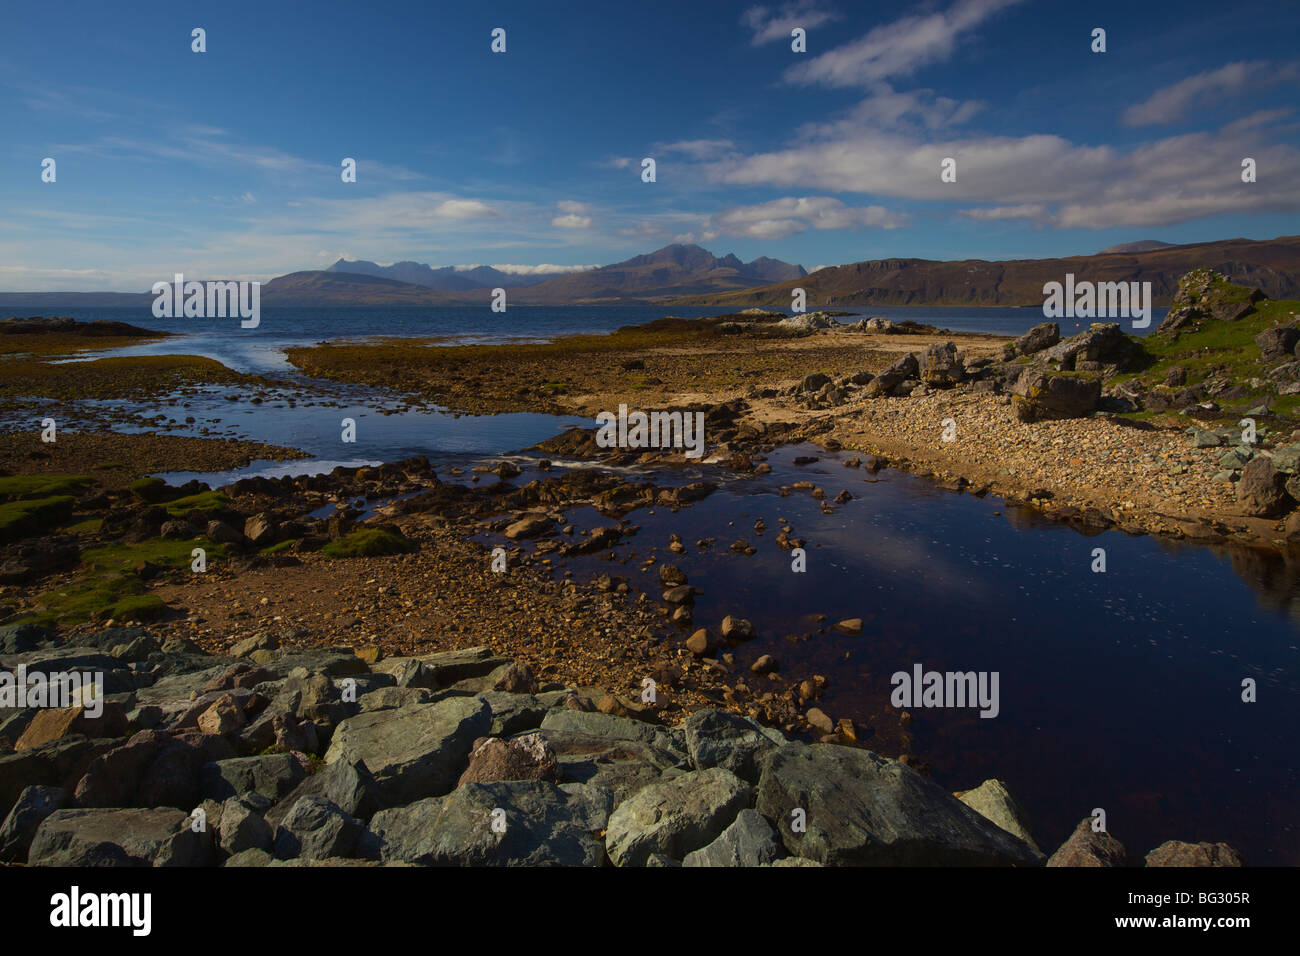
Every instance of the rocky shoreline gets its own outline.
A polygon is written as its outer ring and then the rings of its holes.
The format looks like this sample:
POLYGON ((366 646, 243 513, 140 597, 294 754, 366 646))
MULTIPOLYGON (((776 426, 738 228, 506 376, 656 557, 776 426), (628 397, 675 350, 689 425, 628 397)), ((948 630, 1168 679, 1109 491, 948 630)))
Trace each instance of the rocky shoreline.
MULTIPOLYGON (((478 866, 936 866, 1119 866, 1137 863, 1114 837, 1084 822, 1050 858, 1037 848, 1017 802, 996 779, 955 796, 904 764, 857 748, 795 741, 749 718, 705 708, 669 726, 599 712, 575 687, 540 682, 528 666, 498 656, 486 647, 368 662, 352 647, 288 649, 268 634, 241 642, 227 655, 210 655, 180 637, 161 641, 141 628, 111 628, 65 644, 35 626, 4 629, 3 666, 37 672, 99 671, 106 681, 101 714, 92 717, 84 706, 6 712, 0 727, 0 790, 0 860, 32 866, 286 866, 377 865, 478 866)), ((1241 858, 1226 845, 1169 842, 1146 854, 1145 866, 1241 866, 1241 858)))

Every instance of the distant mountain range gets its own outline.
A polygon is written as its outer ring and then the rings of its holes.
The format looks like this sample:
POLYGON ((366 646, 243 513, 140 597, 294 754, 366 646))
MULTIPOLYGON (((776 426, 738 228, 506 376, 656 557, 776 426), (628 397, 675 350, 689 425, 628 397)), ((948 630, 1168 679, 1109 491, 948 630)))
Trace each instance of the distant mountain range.
POLYGON ((979 260, 939 261, 909 258, 873 260, 825 268, 803 278, 732 293, 679 297, 673 304, 721 307, 749 306, 790 307, 792 288, 805 289, 808 308, 883 305, 982 306, 1031 306, 1043 303, 1043 285, 1072 273, 1082 281, 1151 281, 1154 305, 1169 305, 1176 290, 1178 278, 1194 268, 1207 267, 1226 276, 1231 282, 1260 287, 1270 298, 1300 298, 1300 235, 1260 241, 1240 239, 1181 245, 1160 245, 1150 251, 1101 253, 1096 255, 1032 260, 990 261, 979 260))
POLYGON ((804 267, 765 257, 746 263, 731 254, 719 258, 697 245, 673 244, 651 253, 595 269, 548 277, 510 275, 487 266, 461 271, 448 267, 437 269, 410 261, 382 267, 372 262, 340 260, 326 270, 294 273, 271 280, 262 289, 262 303, 275 305, 448 305, 488 303, 493 288, 507 288, 507 303, 521 305, 645 304, 680 296, 734 291, 808 275, 804 267))
POLYGON ((552 277, 547 274, 511 274, 486 265, 464 270, 451 266, 437 268, 411 261, 404 261, 385 266, 366 260, 353 261, 340 258, 325 272, 357 274, 387 278, 446 292, 460 292, 477 289, 514 288, 535 285, 552 277))
MULTIPOLYGON (((1151 281, 1155 305, 1169 304, 1180 276, 1196 267, 1210 267, 1234 282, 1257 286, 1272 298, 1300 298, 1300 235, 1264 240, 1237 239, 1181 245, 1146 240, 1114 246, 1095 255, 1014 261, 941 261, 912 258, 879 259, 825 268, 810 275, 800 266, 764 257, 745 263, 732 254, 719 258, 697 245, 676 244, 608 266, 551 277, 511 275, 487 266, 461 271, 407 262, 382 267, 373 262, 340 260, 326 270, 290 273, 263 284, 262 306, 412 306, 487 305, 493 288, 506 288, 508 305, 548 305, 651 304, 732 307, 753 305, 790 308, 792 288, 805 288, 808 307, 892 305, 1041 306, 1044 282, 1061 281, 1067 272, 1089 281, 1151 281)), ((0 293, 0 315, 70 314, 81 308, 151 305, 153 298, 149 293, 0 293)))

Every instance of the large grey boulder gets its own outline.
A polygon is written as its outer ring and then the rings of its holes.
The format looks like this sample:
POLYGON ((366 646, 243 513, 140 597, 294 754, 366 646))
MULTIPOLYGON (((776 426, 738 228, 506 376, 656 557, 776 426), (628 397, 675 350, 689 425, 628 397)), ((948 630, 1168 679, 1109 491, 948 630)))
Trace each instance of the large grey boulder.
POLYGON ((1102 384, 1100 378, 1086 375, 1056 373, 1030 368, 1021 373, 1012 387, 1013 404, 1018 421, 1029 423, 1041 420, 1081 417, 1095 410, 1100 400, 1102 384))
POLYGON ((233 856, 248 850, 270 851, 274 834, 254 802, 242 797, 231 797, 224 802, 217 827, 218 845, 227 855, 233 856))
POLYGON ((297 757, 287 752, 215 761, 203 765, 200 779, 203 798, 221 801, 251 793, 260 794, 272 801, 276 801, 288 794, 307 774, 297 757))
POLYGON ((1016 355, 1026 356, 1054 346, 1060 341, 1060 329, 1058 323, 1052 322, 1046 322, 1035 326, 1015 340, 1011 344, 1016 355))
POLYGON ((1286 474, 1276 469, 1271 458, 1260 455, 1247 463, 1236 486, 1236 496, 1246 513, 1258 517, 1277 517, 1289 510, 1293 503, 1286 490, 1286 474))
POLYGON ((1130 345, 1117 322, 1094 323, 1087 329, 1049 348, 1043 355, 1049 361, 1059 363, 1060 370, 1076 370, 1081 362, 1098 362, 1106 360, 1118 361, 1125 352, 1129 351, 1130 345))
POLYGON ((28 858, 29 865, 60 866, 203 866, 212 863, 213 849, 209 834, 193 831, 187 814, 177 809, 160 808, 156 809, 67 809, 54 811, 38 827, 28 858))
POLYGON ((282 859, 302 858, 315 860, 350 856, 363 829, 360 823, 332 802, 320 796, 307 796, 300 799, 283 818, 276 831, 273 850, 276 857, 282 859))
POLYGON ((915 355, 910 353, 897 360, 875 377, 866 387, 865 393, 868 398, 889 395, 905 381, 916 378, 919 372, 919 365, 915 355))
POLYGON ((1300 339, 1300 333, 1293 327, 1274 327, 1262 331, 1254 337, 1254 342, 1260 347, 1263 360, 1270 362, 1289 358, 1300 339))
POLYGON ((476 739, 489 733, 492 721, 491 710, 481 698, 448 698, 436 703, 411 705, 397 709, 363 713, 342 722, 336 729, 324 759, 327 765, 340 760, 363 765, 373 777, 384 797, 392 804, 403 804, 429 796, 440 795, 453 789, 476 739))
POLYGON ((682 865, 688 867, 752 867, 770 864, 785 854, 776 834, 769 822, 757 810, 743 809, 732 824, 715 840, 704 848, 688 853, 682 861, 682 865))
POLYGON ((965 376, 965 371, 959 358, 957 349, 954 343, 950 341, 940 344, 935 344, 928 347, 921 357, 919 371, 921 381, 927 386, 939 388, 947 388, 959 383, 965 376))
POLYGON ((684 773, 648 785, 620 804, 611 815, 606 836, 606 847, 611 860, 618 866, 641 866, 655 853, 678 861, 692 851, 709 845, 733 822, 740 810, 749 806, 753 788, 730 771, 715 767, 704 770, 684 773))
POLYGON ((376 846, 383 861, 466 866, 599 866, 604 858, 604 847, 596 834, 607 826, 614 796, 606 789, 578 784, 555 785, 545 781, 511 781, 485 784, 468 783, 449 795, 378 813, 370 823, 371 845, 376 846))
POLYGON ((900 763, 864 750, 826 744, 789 744, 767 757, 758 787, 756 808, 777 826, 788 852, 829 865, 1036 865, 1039 860, 1026 844, 979 815, 936 784, 900 763), (795 812, 800 811, 806 832, 794 830, 795 812))
POLYGON ((759 759, 787 742, 778 730, 766 728, 753 719, 732 713, 711 709, 693 712, 685 722, 686 743, 691 765, 696 770, 720 767, 751 783, 757 783, 759 776, 759 759))
POLYGON ((21 792, 14 806, 0 826, 0 862, 24 862, 37 829, 42 822, 63 804, 67 793, 63 788, 37 785, 28 787, 21 792))

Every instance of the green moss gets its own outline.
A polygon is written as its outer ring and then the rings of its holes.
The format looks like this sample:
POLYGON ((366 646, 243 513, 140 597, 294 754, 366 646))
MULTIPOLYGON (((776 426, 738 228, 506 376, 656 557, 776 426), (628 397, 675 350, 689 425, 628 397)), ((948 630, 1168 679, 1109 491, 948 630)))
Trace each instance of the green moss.
POLYGON ((192 552, 197 546, 205 549, 209 563, 227 556, 224 547, 202 539, 179 541, 157 538, 134 544, 116 544, 87 550, 82 555, 83 577, 65 586, 53 589, 38 596, 36 601, 41 609, 22 619, 50 626, 57 624, 66 626, 91 620, 145 621, 157 616, 166 606, 161 599, 148 592, 141 577, 130 570, 145 561, 165 567, 189 568, 192 552))
POLYGON ((225 506, 229 500, 228 495, 215 491, 205 491, 192 495, 178 498, 166 504, 166 509, 170 515, 180 517, 185 515, 192 511, 211 511, 225 506))
POLYGON ((264 555, 271 555, 289 551, 301 539, 291 539, 282 541, 261 549, 260 553, 264 555))
POLYGON ((101 615, 119 621, 146 621, 155 619, 166 607, 165 603, 160 598, 153 594, 129 595, 114 604, 101 615))
POLYGON ((96 571, 121 572, 134 567, 144 561, 167 567, 188 567, 192 560, 192 551, 196 548, 204 548, 208 562, 226 557, 226 551, 223 545, 210 542, 205 539, 181 540, 156 538, 136 543, 117 543, 85 551, 82 556, 83 566, 96 571))
POLYGON ((46 497, 57 495, 75 494, 92 485, 93 481, 90 477, 67 475, 14 475, 0 478, 0 500, 10 500, 46 497))
POLYGON ((111 575, 82 581, 46 592, 36 599, 42 609, 33 616, 50 624, 70 625, 91 620, 103 620, 111 617, 121 619, 128 612, 150 613, 148 608, 161 609, 161 600, 147 593, 141 581, 135 575, 111 575))
POLYGON ((335 558, 364 557, 408 553, 415 550, 415 544, 403 536, 390 530, 375 528, 365 528, 354 531, 347 535, 326 545, 323 550, 326 555, 335 558))
POLYGON ((71 533, 86 534, 91 534, 98 533, 102 526, 102 519, 98 518, 91 518, 68 526, 65 530, 71 533))
POLYGON ((73 496, 59 495, 43 498, 0 504, 0 543, 6 543, 46 531, 64 522, 71 516, 75 502, 73 496))
MULTIPOLYGON (((1212 375, 1225 376, 1233 382, 1248 385, 1252 378, 1266 379, 1268 371, 1281 362, 1265 362, 1254 337, 1266 329, 1292 322, 1300 311, 1300 302, 1289 300, 1266 301, 1256 303, 1255 311, 1235 322, 1203 320, 1198 330, 1171 336, 1153 335, 1139 341, 1151 364, 1141 372, 1116 375, 1110 385, 1138 379, 1149 387, 1163 383, 1170 368, 1181 367, 1186 371, 1188 387, 1202 382, 1212 375)), ((1297 417, 1300 400, 1297 396, 1276 396, 1268 384, 1245 397, 1220 403, 1227 417, 1258 404, 1266 397, 1273 397, 1272 414, 1289 418, 1297 417)), ((1239 290, 1242 299, 1249 295, 1249 290, 1228 285, 1227 290, 1239 290)))

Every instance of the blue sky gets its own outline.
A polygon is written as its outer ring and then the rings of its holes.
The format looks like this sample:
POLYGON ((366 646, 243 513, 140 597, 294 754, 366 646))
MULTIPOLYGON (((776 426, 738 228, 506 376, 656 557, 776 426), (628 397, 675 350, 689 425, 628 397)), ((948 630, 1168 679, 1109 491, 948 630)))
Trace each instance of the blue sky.
POLYGON ((1076 3, 1069 0, 936 0, 925 2, 482 2, 76 2, 9 0, 0 12, 0 291, 146 289, 170 275, 259 279, 352 258, 545 268, 609 263, 680 240, 750 259, 763 254, 812 267, 889 256, 1019 258, 1092 253, 1111 244, 1147 238, 1176 242, 1300 234, 1299 4, 1274 0, 1222 3, 1076 3), (1258 162, 1258 182, 1240 182, 1240 163, 1248 155, 1258 162), (791 52, 792 26, 806 28, 808 53, 791 52), (939 162, 956 158, 957 182, 940 183, 939 162), (656 158, 657 183, 641 182, 641 158, 656 158), (357 159, 357 183, 341 182, 342 158, 357 159), (1094 27, 1107 30, 1107 53, 1089 50, 1094 27), (191 52, 192 28, 206 29, 207 53, 191 52), (489 51, 494 27, 506 29, 506 53, 489 51), (57 182, 41 182, 43 158, 57 160, 57 182))

